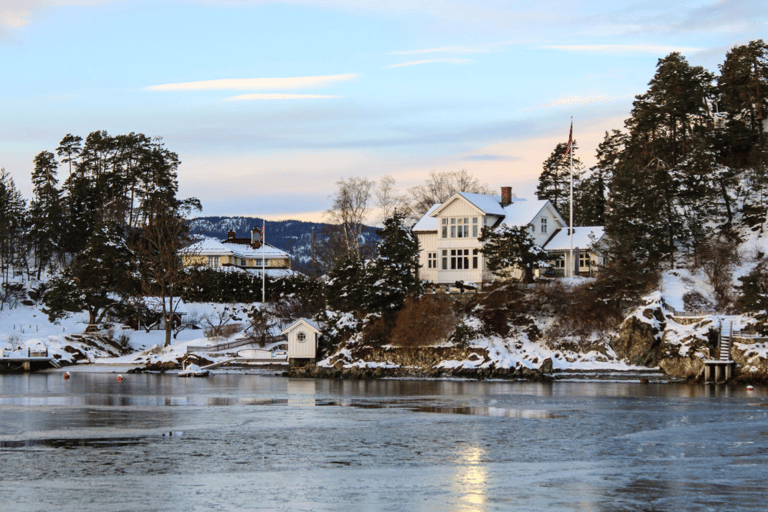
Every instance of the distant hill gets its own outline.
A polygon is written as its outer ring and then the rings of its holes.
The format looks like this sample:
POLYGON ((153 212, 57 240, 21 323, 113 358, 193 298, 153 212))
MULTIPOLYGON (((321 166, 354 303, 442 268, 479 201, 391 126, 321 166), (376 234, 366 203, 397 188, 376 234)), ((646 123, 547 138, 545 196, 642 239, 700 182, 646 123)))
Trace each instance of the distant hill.
MULTIPOLYGON (((266 221, 266 243, 290 253, 293 257, 293 269, 302 271, 311 260, 312 256, 312 242, 313 230, 317 237, 328 224, 293 220, 284 221, 266 221)), ((253 227, 262 227, 262 218, 238 216, 233 217, 207 216, 192 219, 190 223, 192 232, 222 240, 226 239, 230 230, 235 231, 237 237, 249 237, 253 227)), ((363 233, 367 243, 373 244, 379 240, 374 227, 366 226, 363 233)))

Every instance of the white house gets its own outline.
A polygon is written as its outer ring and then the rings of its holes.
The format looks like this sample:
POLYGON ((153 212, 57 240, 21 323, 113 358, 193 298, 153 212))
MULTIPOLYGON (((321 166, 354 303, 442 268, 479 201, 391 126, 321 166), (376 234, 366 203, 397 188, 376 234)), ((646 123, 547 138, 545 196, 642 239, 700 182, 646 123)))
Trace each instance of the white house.
POLYGON ((586 276, 594 275, 598 267, 605 264, 605 259, 599 248, 600 244, 604 238, 604 226, 582 226, 573 228, 573 245, 571 246, 570 229, 566 227, 556 231, 543 248, 552 256, 552 269, 557 277, 567 275, 566 269, 573 268, 575 274, 586 276), (570 251, 573 246, 573 264, 571 263, 570 251), (578 267, 575 266, 578 261, 578 267))
POLYGON ((274 278, 286 277, 295 273, 291 268, 291 257, 288 253, 268 244, 260 245, 257 249, 251 245, 233 242, 229 239, 223 242, 210 238, 204 238, 187 248, 184 260, 186 265, 198 265, 231 270, 240 270, 260 275, 262 270, 262 261, 267 275, 274 278))
POLYGON ((298 363, 314 363, 316 358, 318 339, 321 332, 319 326, 312 321, 306 318, 300 318, 281 332, 288 337, 288 359, 291 367, 298 363))
MULTIPOLYGON (((443 203, 434 205, 412 228, 420 243, 420 277, 435 284, 451 284, 457 281, 486 282, 496 278, 486 267, 484 258, 480 250, 482 246, 478 239, 484 226, 506 225, 513 227, 527 226, 536 244, 548 250, 548 244, 560 230, 567 227, 567 223, 548 200, 529 200, 511 197, 511 187, 501 187, 501 196, 458 192, 443 203)), ((563 256, 559 250, 556 254, 558 262, 563 256)), ((580 229, 597 230, 593 227, 580 229)))

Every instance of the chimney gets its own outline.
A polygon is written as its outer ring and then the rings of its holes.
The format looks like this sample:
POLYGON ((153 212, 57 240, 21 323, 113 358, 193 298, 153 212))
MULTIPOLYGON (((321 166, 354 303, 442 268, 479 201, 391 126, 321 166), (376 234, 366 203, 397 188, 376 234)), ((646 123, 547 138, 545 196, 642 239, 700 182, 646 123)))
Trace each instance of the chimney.
POLYGON ((229 230, 227 236, 230 241, 236 237, 236 232, 233 230, 229 230))
POLYGON ((505 186, 501 188, 501 206, 504 207, 512 203, 512 186, 505 186))

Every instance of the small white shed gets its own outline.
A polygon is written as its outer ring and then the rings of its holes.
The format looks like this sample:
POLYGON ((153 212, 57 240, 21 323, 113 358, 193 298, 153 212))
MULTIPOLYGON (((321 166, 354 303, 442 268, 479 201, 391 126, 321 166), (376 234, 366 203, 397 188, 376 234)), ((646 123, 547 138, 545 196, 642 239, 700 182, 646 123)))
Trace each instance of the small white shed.
POLYGON ((292 366, 298 362, 303 362, 314 363, 316 358, 317 345, 319 336, 321 332, 319 326, 312 321, 306 318, 300 318, 281 332, 288 337, 288 356, 289 364, 292 366))

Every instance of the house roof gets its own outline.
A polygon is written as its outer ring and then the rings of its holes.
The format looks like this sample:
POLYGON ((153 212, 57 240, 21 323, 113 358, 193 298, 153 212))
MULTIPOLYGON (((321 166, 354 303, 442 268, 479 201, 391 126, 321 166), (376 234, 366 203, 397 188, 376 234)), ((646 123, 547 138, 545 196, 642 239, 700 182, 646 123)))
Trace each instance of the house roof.
POLYGON ((252 248, 241 244, 226 244, 212 238, 205 237, 188 248, 186 252, 189 254, 205 256, 226 255, 231 255, 242 258, 262 258, 262 254, 265 258, 290 258, 290 255, 286 252, 267 244, 257 249, 252 248))
MULTIPOLYGON (((459 192, 459 195, 481 210, 482 210, 484 214, 501 216, 505 215, 505 212, 501 205, 501 196, 472 193, 459 192)), ((515 200, 519 200, 516 197, 515 200)))
MULTIPOLYGON (((602 239, 604 235, 604 226, 587 226, 583 227, 573 227, 573 248, 585 249, 591 247, 602 239)), ((563 228, 557 230, 549 241, 544 245, 544 249, 548 251, 569 251, 571 246, 569 228, 563 228)))
POLYGON ((436 232, 438 228, 438 219, 431 214, 442 205, 438 203, 432 206, 421 218, 413 227, 412 230, 414 232, 436 232))
POLYGON ((321 332, 319 325, 312 320, 302 317, 297 320, 283 330, 280 334, 285 334, 290 331, 294 329, 299 323, 304 323, 319 333, 321 332))
MULTIPOLYGON (((502 218, 502 224, 513 227, 525 226, 532 223, 538 214, 550 204, 548 200, 513 198, 511 203, 505 207, 501 206, 501 196, 459 192, 444 203, 433 205, 413 227, 413 232, 437 232, 439 211, 446 205, 459 197, 463 198, 488 215, 494 215, 502 218)), ((563 224, 567 224, 557 211, 552 206, 552 211, 563 224)))
POLYGON ((503 208, 503 219, 502 224, 512 227, 516 227, 525 226, 531 223, 535 218, 546 206, 549 200, 517 200, 503 208))

